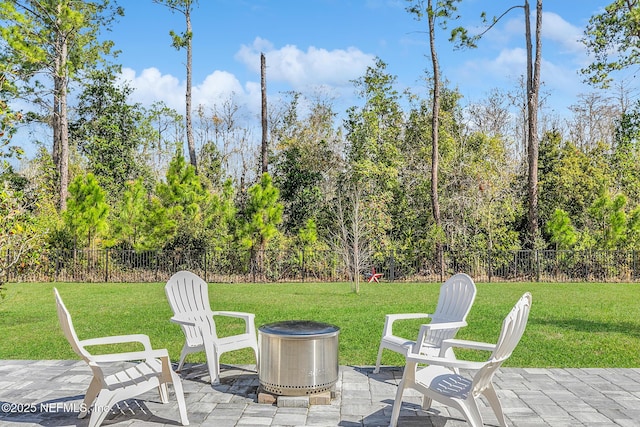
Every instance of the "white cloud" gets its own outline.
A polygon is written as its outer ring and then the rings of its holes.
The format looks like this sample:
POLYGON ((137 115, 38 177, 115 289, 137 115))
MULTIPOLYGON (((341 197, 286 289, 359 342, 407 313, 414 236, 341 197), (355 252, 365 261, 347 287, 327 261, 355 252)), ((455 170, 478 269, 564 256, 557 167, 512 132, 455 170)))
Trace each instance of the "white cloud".
POLYGON ((503 49, 495 60, 491 62, 491 67, 505 75, 513 76, 514 75, 521 75, 525 73, 527 63, 526 50, 522 48, 513 48, 511 49, 503 49))
POLYGON ((184 86, 176 77, 166 74, 164 75, 155 67, 144 69, 138 76, 135 70, 126 67, 122 69, 121 79, 126 82, 135 89, 132 98, 135 102, 139 102, 144 105, 150 105, 155 102, 159 101, 163 101, 170 107, 178 110, 184 108, 184 95, 185 91, 184 86))
POLYGON ((576 70, 570 69, 561 64, 557 64, 549 61, 543 61, 541 70, 542 78, 544 85, 544 89, 551 90, 556 94, 567 96, 568 93, 573 97, 582 90, 583 87, 581 78, 577 74, 576 70))
MULTIPOLYGON (((579 41, 583 36, 583 29, 570 23, 557 13, 543 11, 542 23, 543 55, 547 46, 553 46, 553 49, 565 54, 571 54, 581 56, 585 55, 585 46, 579 41)), ((504 46, 515 43, 524 45, 525 26, 524 25, 524 14, 518 16, 514 16, 506 21, 503 26, 496 27, 487 32, 484 38, 488 38, 493 45, 504 46)), ((535 10, 532 10, 531 23, 531 31, 535 33, 535 10)))
MULTIPOLYGON (((265 52, 267 64, 267 78, 270 88, 279 86, 284 90, 294 90, 307 93, 316 93, 320 91, 333 94, 337 97, 353 90, 351 81, 363 75, 367 67, 373 65, 375 56, 354 48, 329 50, 313 47, 303 51, 293 45, 287 45, 277 49, 268 40, 256 38, 251 46, 243 45, 234 57, 249 69, 253 76, 260 76, 260 53, 265 52)), ((193 106, 203 105, 211 106, 233 98, 238 105, 245 105, 250 112, 259 112, 261 107, 261 87, 259 81, 239 81, 235 75, 227 71, 217 70, 207 75, 202 82, 194 82, 192 93, 193 106)), ((152 67, 143 70, 139 73, 130 68, 123 68, 121 79, 128 82, 135 90, 131 97, 133 101, 148 105, 161 100, 176 111, 183 112, 185 104, 185 82, 170 74, 163 74, 159 69, 152 67)))
POLYGON ((567 53, 582 55, 585 53, 585 46, 579 41, 583 36, 583 30, 580 28, 571 24, 565 20, 558 14, 551 12, 543 12, 543 21, 542 25, 543 31, 543 38, 547 38, 558 45, 567 53))
MULTIPOLYGON (((586 90, 581 78, 576 72, 587 60, 586 49, 580 41, 582 34, 582 29, 568 22, 558 14, 551 12, 543 12, 542 33, 543 37, 542 44, 542 57, 541 78, 544 85, 542 90, 550 91, 554 94, 557 108, 562 108, 567 100, 575 98, 576 94, 586 90)), ((512 77, 526 74, 526 51, 523 47, 516 49, 502 50, 498 56, 491 64, 499 69, 509 70, 512 77)), ((523 28, 521 27, 521 35, 523 35, 523 28)))
MULTIPOLYGON (((169 74, 163 74, 156 68, 145 69, 138 75, 135 70, 123 67, 121 79, 128 82, 135 90, 132 96, 133 101, 148 105, 158 101, 162 101, 172 108, 181 112, 185 107, 185 82, 180 82, 179 79, 169 74)), ((210 74, 200 83, 196 83, 192 88, 192 102, 194 106, 201 105, 213 105, 232 97, 245 97, 246 93, 238 79, 231 73, 224 71, 215 71, 210 74)))
POLYGON ((246 94, 246 99, 245 103, 249 111, 257 115, 261 110, 261 86, 259 82, 248 82, 245 84, 246 94))
POLYGON ((208 75, 201 84, 194 85, 192 93, 194 105, 212 105, 217 104, 221 101, 237 96, 242 97, 245 95, 245 91, 236 77, 231 73, 224 71, 216 71, 208 75))
MULTIPOLYGON (((543 89, 554 93, 553 101, 559 109, 585 89, 582 79, 576 71, 589 62, 585 47, 580 41, 583 29, 571 23, 555 12, 543 12, 542 31, 542 63, 541 78, 544 84, 543 89)), ((526 74, 526 54, 524 34, 524 16, 521 12, 510 17, 502 26, 497 26, 487 33, 488 39, 480 42, 480 46, 489 48, 490 55, 476 53, 476 58, 466 61, 463 66, 454 71, 469 87, 465 90, 476 96, 474 85, 482 86, 489 82, 496 87, 515 87, 521 77, 526 74)), ((532 31, 535 31, 535 10, 532 10, 532 31)))
POLYGON ((243 45, 235 56, 236 60, 240 61, 252 70, 259 73, 260 62, 259 58, 261 52, 265 53, 267 68, 267 75, 269 80, 287 83, 295 90, 303 91, 315 87, 326 85, 340 87, 350 85, 350 81, 363 75, 367 67, 373 64, 374 55, 367 54, 356 48, 327 50, 311 46, 305 52, 294 45, 288 45, 276 50, 271 43, 261 38, 256 38, 251 46, 243 45))
POLYGON ((526 73, 526 51, 522 48, 519 47, 515 48, 506 48, 501 50, 495 58, 481 58, 465 62, 463 66, 455 70, 460 79, 466 82, 472 87, 479 85, 484 86, 487 82, 491 82, 497 87, 503 83, 517 81, 518 78, 526 73))

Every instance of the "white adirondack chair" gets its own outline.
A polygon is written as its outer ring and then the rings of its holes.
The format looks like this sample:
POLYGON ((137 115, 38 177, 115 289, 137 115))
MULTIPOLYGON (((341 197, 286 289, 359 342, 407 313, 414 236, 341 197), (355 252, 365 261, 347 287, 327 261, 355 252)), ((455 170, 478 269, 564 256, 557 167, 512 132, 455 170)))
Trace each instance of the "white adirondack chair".
POLYGON ((220 357, 223 353, 244 348, 252 348, 258 365, 258 346, 255 325, 255 315, 251 313, 228 311, 211 311, 207 283, 195 274, 188 271, 180 271, 172 276, 164 287, 169 303, 174 314, 171 321, 180 325, 185 335, 185 343, 182 349, 179 364, 177 370, 181 370, 187 355, 196 352, 204 351, 206 356, 208 369, 212 384, 219 383, 220 357), (237 335, 218 337, 215 323, 214 316, 227 316, 243 319, 245 324, 245 332, 237 335))
POLYGON ((532 302, 532 296, 528 291, 519 300, 504 320, 499 338, 496 344, 483 343, 465 340, 453 339, 443 341, 441 349, 441 358, 410 353, 407 357, 402 380, 399 385, 392 411, 390 427, 396 427, 401 406, 404 390, 411 387, 423 394, 422 408, 426 410, 431 406, 432 399, 437 401, 460 411, 472 427, 482 427, 483 422, 477 401, 481 394, 486 398, 496 416, 501 427, 507 426, 501 404, 492 381, 496 371, 511 355, 524 333, 532 302), (487 362, 455 360, 442 356, 451 347, 493 351, 487 362), (469 369, 476 372, 471 379, 458 374, 458 369, 469 369), (418 366, 426 363, 426 367, 418 366))
POLYGON ((168 403, 168 393, 167 384, 172 382, 178 403, 180 417, 182 425, 189 425, 181 380, 178 375, 172 370, 169 355, 166 349, 152 349, 148 335, 138 334, 79 340, 75 331, 71 317, 59 294, 58 290, 54 288, 59 321, 64 334, 76 354, 82 358, 92 370, 93 378, 85 395, 79 418, 84 418, 88 413, 89 409, 93 407, 88 427, 99 427, 111 409, 117 402, 132 398, 155 388, 159 389, 160 397, 163 403, 168 403), (140 351, 111 354, 92 355, 85 347, 99 345, 124 343, 137 342, 143 344, 144 350, 140 351), (133 361, 140 362, 130 368, 106 375, 103 370, 106 365, 115 363, 133 361))
MULTIPOLYGON (((434 314, 419 313, 389 314, 385 316, 385 323, 377 357, 374 373, 379 373, 383 349, 387 349, 402 354, 406 357, 409 351, 417 344, 417 348, 412 351, 419 354, 438 355, 441 342, 446 339, 454 338, 459 329, 467 325, 466 318, 475 299, 476 293, 476 287, 474 281, 467 275, 462 272, 451 277, 441 286, 438 302, 434 314), (419 319, 422 318, 431 318, 430 322, 421 326, 417 340, 415 341, 394 335, 393 330, 394 321, 406 319, 419 319)), ((455 358, 453 351, 449 351, 446 356, 455 358)))

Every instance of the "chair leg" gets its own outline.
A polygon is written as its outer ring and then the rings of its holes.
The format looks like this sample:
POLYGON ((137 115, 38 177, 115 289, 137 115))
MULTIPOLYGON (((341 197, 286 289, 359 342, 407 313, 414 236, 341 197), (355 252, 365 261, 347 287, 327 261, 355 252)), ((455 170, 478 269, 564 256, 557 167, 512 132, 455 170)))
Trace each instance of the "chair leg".
POLYGON ((181 351, 181 353, 178 365, 176 371, 180 372, 184 364, 186 357, 189 353, 189 348, 186 342, 185 343, 181 351))
POLYGON ((182 384, 179 376, 172 372, 171 375, 174 389, 176 397, 178 404, 181 421, 182 425, 189 425, 187 414, 186 406, 182 384))
POLYGON ((166 383, 161 383, 158 387, 158 389, 160 397, 162 403, 165 404, 169 402, 169 398, 168 397, 169 395, 167 385, 166 383))
POLYGON ((219 364, 218 353, 216 349, 213 345, 205 346, 205 353, 207 361, 208 370, 210 375, 210 380, 212 385, 216 385, 220 383, 219 374, 219 364))
POLYGON ((476 401, 473 397, 469 397, 466 401, 457 401, 455 407, 464 415, 471 427, 483 427, 483 422, 481 414, 476 401))
POLYGON ((101 390, 101 384, 99 380, 94 376, 85 394, 82 407, 78 418, 85 418, 88 413, 90 408, 96 399, 101 390))
POLYGON ((427 410, 431 408, 432 403, 432 399, 429 397, 425 395, 423 395, 422 402, 422 409, 426 411, 427 410))
POLYGON ((256 346, 252 346, 253 351, 255 356, 256 364, 256 370, 258 370, 259 362, 259 354, 258 350, 257 345, 256 346))
POLYGON ((405 386, 405 379, 403 378, 400 382, 398 388, 392 410, 391 418, 390 422, 389 427, 396 427, 398 420, 400 411, 402 404, 402 399, 405 386))
POLYGON ((379 347, 378 355, 377 356, 375 368, 374 367, 373 373, 375 374, 379 373, 380 369, 381 360, 383 349, 384 348, 382 344, 382 342, 379 347))
POLYGON ((111 391, 107 390, 103 390, 98 396, 93 407, 88 425, 88 427, 96 427, 100 426, 109 413, 111 408, 118 402, 117 394, 111 391))
POLYGON ((490 405, 501 427, 507 427, 506 418, 503 412, 501 404, 494 387, 491 383, 483 392, 483 394, 486 398, 490 405))

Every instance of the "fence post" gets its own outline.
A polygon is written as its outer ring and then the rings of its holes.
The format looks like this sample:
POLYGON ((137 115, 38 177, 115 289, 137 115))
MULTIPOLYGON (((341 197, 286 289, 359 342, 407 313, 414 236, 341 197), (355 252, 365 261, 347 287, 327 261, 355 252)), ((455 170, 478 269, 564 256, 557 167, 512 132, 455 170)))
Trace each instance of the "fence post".
POLYGON ((390 276, 390 280, 393 282, 395 279, 395 249, 391 251, 390 260, 390 273, 389 271, 390 276))
POLYGON ((317 258, 317 251, 313 250, 315 251, 309 251, 309 257, 307 257, 306 254, 306 250, 305 253, 303 257, 303 282, 306 282, 307 272, 307 261, 310 256, 311 259, 317 258))
POLYGON ((204 267, 204 279, 208 284, 207 275, 207 250, 206 250, 202 252, 204 252, 204 263, 203 261, 204 267))
POLYGON ((536 282, 539 282, 540 280, 540 266, 539 251, 537 248, 535 251, 536 269, 536 282))
POLYGON ((105 283, 108 283, 109 273, 109 250, 108 247, 105 251, 105 258, 106 256, 105 263, 105 283))
POLYGON ((254 283, 256 282, 256 278, 255 265, 256 261, 254 257, 254 250, 253 246, 250 250, 250 269, 252 277, 252 282, 254 283))
POLYGON ((305 255, 306 251, 303 247, 302 252, 302 281, 304 284, 306 277, 306 259, 305 255))
POLYGON ((159 260, 159 250, 156 250, 155 253, 155 280, 157 283, 158 279, 159 260))
POLYGON ((62 250, 63 249, 59 249, 54 253, 56 253, 55 260, 56 258, 56 262, 55 279, 53 280, 58 281, 60 269, 61 268, 60 265, 61 264, 60 257, 60 253, 62 250))

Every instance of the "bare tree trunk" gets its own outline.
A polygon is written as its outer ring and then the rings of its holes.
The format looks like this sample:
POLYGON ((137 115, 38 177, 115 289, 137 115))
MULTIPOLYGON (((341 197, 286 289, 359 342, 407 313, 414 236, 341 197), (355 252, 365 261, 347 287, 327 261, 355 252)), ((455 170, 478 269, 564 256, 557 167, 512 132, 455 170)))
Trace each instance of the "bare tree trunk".
MULTIPOLYGON (((58 96, 54 94, 54 98, 52 112, 51 123, 53 135, 52 160, 56 169, 58 183, 59 185, 60 169, 60 143, 61 139, 60 130, 60 108, 58 96)), ((60 67, 56 61, 56 68, 60 67)), ((54 85, 55 88, 55 82, 54 85)))
POLYGON ((266 61, 264 53, 261 53, 261 82, 262 104, 262 148, 261 152, 262 160, 262 173, 268 172, 268 145, 267 111, 266 79, 266 61))
POLYGON ((339 232, 331 232, 334 234, 333 242, 337 244, 337 252, 340 253, 348 275, 349 281, 352 281, 351 257, 349 247, 349 231, 346 220, 345 208, 343 202, 342 196, 338 191, 336 207, 336 216, 337 222, 340 228, 339 232))
POLYGON ((528 124, 527 128, 528 140, 528 198, 529 210, 528 214, 529 236, 529 244, 533 249, 539 233, 538 220, 538 155, 539 143, 537 127, 538 127, 538 109, 540 82, 541 38, 542 12, 542 0, 537 0, 536 13, 536 29, 535 36, 536 40, 535 55, 535 62, 533 61, 532 46, 532 38, 530 22, 530 8, 528 0, 525 0, 525 9, 526 40, 527 48, 527 102, 528 124))
POLYGON ((438 231, 442 228, 438 194, 439 145, 439 122, 440 100, 440 76, 439 63, 435 43, 435 17, 432 2, 432 0, 429 0, 427 8, 428 18, 430 48, 433 71, 433 85, 432 112, 432 127, 431 131, 432 143, 431 193, 433 215, 438 234, 436 238, 436 250, 437 260, 441 277, 444 272, 443 251, 438 231))
MULTIPOLYGON (((68 195, 69 148, 68 133, 67 102, 67 87, 68 83, 67 78, 66 66, 68 51, 67 41, 63 33, 59 32, 56 34, 57 40, 56 45, 57 49, 55 63, 56 69, 54 73, 53 128, 53 149, 52 156, 57 167, 59 183, 59 205, 60 211, 66 210, 66 202, 68 195)), ((61 14, 61 3, 58 6, 58 14, 61 14)))
MULTIPOLYGON (((358 230, 358 225, 355 219, 358 217, 354 216, 354 220, 352 223, 353 247, 353 269, 354 285, 353 289, 356 294, 359 294, 360 286, 360 250, 357 232, 358 230)), ((353 215, 358 215, 357 210, 353 215)))
POLYGON ((363 259, 362 252, 364 248, 361 246, 361 242, 363 231, 361 221, 361 214, 360 193, 359 189, 355 189, 353 196, 353 214, 351 226, 351 234, 353 241, 353 263, 354 285, 354 292, 359 295, 360 287, 360 275, 362 271, 362 265, 363 259))
POLYGON ((185 8, 186 27, 187 35, 187 53, 186 76, 186 129, 187 141, 190 159, 190 163, 197 169, 197 162, 192 123, 192 41, 192 27, 190 17, 191 7, 189 3, 185 8))
POLYGON ((333 242, 337 245, 336 249, 342 256, 346 271, 352 284, 352 289, 357 295, 360 290, 360 283, 362 270, 369 260, 370 256, 368 239, 368 231, 363 217, 361 195, 361 190, 357 184, 352 184, 338 192, 336 207, 336 219, 340 230, 333 232, 333 242), (345 196, 346 200, 342 198, 345 196))
MULTIPOLYGON (((60 211, 66 210, 68 194, 69 174, 69 141, 68 128, 67 105, 67 80, 63 76, 62 81, 62 85, 60 88, 60 166, 60 211)), ((65 44, 65 52, 66 50, 66 42, 65 44)))

